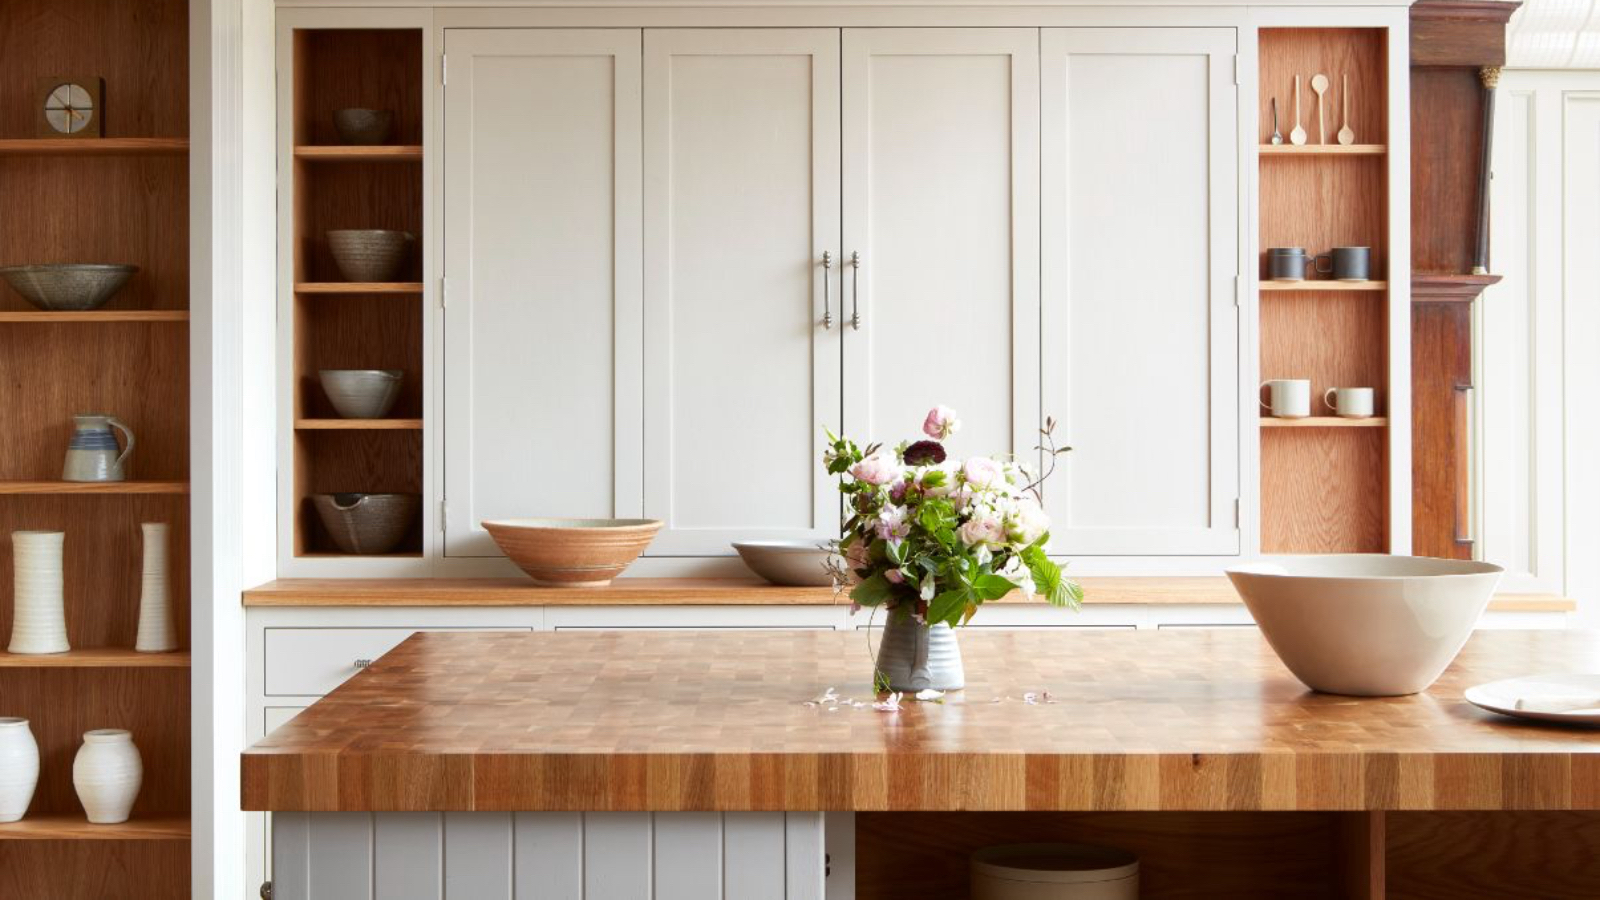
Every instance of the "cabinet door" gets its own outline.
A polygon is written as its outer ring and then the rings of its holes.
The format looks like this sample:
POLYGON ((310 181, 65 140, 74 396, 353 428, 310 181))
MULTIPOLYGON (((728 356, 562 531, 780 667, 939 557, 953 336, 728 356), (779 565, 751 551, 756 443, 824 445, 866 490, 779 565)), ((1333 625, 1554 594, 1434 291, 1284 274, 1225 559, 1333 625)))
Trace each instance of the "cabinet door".
POLYGON ((1236 278, 1239 272, 1237 89, 1233 82, 1233 29, 1169 29, 1046 29, 1043 33, 1043 411, 1058 418, 1058 442, 1073 447, 1045 488, 1055 553, 1125 555, 1239 553, 1236 505, 1239 478, 1236 278))
POLYGON ((638 516, 642 503, 640 41, 639 30, 449 30, 445 38, 449 78, 444 90, 445 264, 445 428, 446 556, 498 556, 499 552, 478 523, 485 518, 638 516))
POLYGON ((1038 31, 1034 29, 926 29, 847 29, 843 35, 844 159, 845 405, 850 434, 861 442, 915 439, 928 409, 939 403, 956 408, 965 425, 951 446, 958 455, 1032 453, 1039 420, 1038 176, 1039 172, 1038 31))
POLYGON ((838 31, 830 29, 648 30, 645 34, 645 513, 665 523, 649 551, 654 555, 730 555, 729 541, 748 539, 823 539, 838 531, 838 501, 820 461, 824 424, 838 429, 840 417, 838 292, 822 262, 827 252, 837 264, 839 219, 838 31))

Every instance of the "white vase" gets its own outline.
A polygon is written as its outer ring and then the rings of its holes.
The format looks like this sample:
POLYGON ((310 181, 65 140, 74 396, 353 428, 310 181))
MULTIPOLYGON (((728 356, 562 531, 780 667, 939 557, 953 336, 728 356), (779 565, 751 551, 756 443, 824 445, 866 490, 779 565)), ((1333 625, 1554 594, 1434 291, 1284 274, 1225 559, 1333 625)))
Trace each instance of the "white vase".
POLYGON ((142 783, 142 761, 129 731, 120 729, 97 729, 84 733, 84 742, 74 759, 73 780, 76 791, 91 824, 114 824, 126 821, 142 783))
POLYGON ((0 823, 17 822, 25 814, 35 791, 39 773, 39 750, 26 718, 0 717, 0 823))
POLYGON ((135 650, 142 652, 167 652, 177 648, 176 632, 170 595, 168 564, 168 524, 147 522, 141 524, 143 535, 143 569, 139 619, 135 650))
POLYGON ((9 651, 18 654, 64 653, 70 649, 64 620, 63 563, 64 532, 52 531, 17 531, 12 534, 14 557, 14 615, 9 651))

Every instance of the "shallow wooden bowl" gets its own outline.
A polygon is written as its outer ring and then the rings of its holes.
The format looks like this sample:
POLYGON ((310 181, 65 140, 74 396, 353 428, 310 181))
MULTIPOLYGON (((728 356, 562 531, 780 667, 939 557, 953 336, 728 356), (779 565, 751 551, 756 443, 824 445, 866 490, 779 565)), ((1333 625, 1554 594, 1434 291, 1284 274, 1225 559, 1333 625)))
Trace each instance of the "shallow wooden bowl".
POLYGON ((482 524, 506 556, 538 584, 573 587, 603 587, 627 568, 651 542, 662 524, 658 519, 529 519, 485 520, 482 524))

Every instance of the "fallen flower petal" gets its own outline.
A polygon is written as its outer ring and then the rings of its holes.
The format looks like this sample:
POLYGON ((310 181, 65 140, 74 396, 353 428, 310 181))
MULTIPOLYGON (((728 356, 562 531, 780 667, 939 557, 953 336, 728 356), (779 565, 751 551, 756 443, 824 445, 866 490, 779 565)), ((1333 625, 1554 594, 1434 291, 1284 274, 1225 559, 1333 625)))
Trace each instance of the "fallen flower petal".
POLYGON ((873 704, 873 709, 884 712, 898 712, 901 708, 900 702, 903 695, 901 692, 894 692, 889 694, 885 700, 873 704))
POLYGON ((915 695, 915 699, 919 701, 931 701, 938 700, 944 696, 944 692, 932 689, 924 689, 919 691, 915 695))

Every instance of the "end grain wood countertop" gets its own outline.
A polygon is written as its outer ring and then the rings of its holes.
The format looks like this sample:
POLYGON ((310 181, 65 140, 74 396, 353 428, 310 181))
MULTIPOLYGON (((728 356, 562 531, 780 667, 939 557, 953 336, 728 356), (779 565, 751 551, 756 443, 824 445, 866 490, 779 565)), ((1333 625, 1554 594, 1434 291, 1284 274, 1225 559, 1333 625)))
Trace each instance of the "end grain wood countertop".
MULTIPOLYGON (((842 602, 829 587, 779 587, 751 578, 620 578, 602 588, 571 588, 540 586, 525 578, 279 579, 242 592, 246 607, 372 606, 376 607, 521 606, 630 606, 665 605, 692 606, 829 605, 842 602)), ((1085 588, 1087 604, 1240 604, 1240 599, 1225 576, 1086 576, 1075 579, 1085 588)), ((1549 612, 1571 611, 1576 605, 1568 598, 1541 594, 1499 594, 1488 605, 1494 611, 1549 612)), ((1001 603, 1034 602, 1012 595, 1001 603)))
POLYGON ((1575 631, 1479 631, 1436 686, 1415 696, 1361 699, 1311 693, 1292 678, 1257 633, 1239 631, 962 634, 969 687, 939 703, 911 703, 894 713, 805 702, 829 689, 871 704, 869 651, 862 634, 842 632, 618 633, 419 633, 247 751, 242 758, 243 809, 288 811, 633 810, 1151 810, 1600 809, 1600 732, 1526 723, 1483 712, 1462 700, 1464 688, 1486 681, 1539 672, 1600 671, 1600 633, 1575 631))

